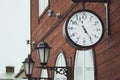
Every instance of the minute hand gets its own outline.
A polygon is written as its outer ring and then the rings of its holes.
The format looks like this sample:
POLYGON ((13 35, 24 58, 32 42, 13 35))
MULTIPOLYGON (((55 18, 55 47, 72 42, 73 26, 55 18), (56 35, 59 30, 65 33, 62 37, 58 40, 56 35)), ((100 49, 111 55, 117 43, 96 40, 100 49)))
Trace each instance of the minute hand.
POLYGON ((82 24, 82 27, 84 31, 89 37, 92 43, 92 38, 91 37, 88 33, 84 26, 82 24))

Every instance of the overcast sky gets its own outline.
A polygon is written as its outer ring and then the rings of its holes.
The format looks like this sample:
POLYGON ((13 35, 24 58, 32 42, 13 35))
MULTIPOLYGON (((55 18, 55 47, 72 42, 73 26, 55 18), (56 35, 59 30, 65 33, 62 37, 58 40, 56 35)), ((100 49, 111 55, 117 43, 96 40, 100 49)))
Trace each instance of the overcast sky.
POLYGON ((30 39, 30 0, 0 0, 0 74, 3 73, 5 73, 5 67, 10 65, 11 66, 15 66, 15 72, 19 72, 18 71, 22 65, 22 63, 27 56, 30 52, 30 49, 29 45, 26 45, 26 40, 30 39))

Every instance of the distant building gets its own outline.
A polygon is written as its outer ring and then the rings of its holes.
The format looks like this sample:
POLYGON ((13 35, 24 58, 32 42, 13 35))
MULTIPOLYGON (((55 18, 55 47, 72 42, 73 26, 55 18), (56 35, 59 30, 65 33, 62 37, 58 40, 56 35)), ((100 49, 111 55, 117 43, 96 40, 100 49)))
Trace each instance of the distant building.
POLYGON ((14 67, 12 66, 6 66, 6 72, 2 74, 0 74, 0 80, 22 80, 18 78, 15 78, 15 74, 16 75, 14 71, 14 67))

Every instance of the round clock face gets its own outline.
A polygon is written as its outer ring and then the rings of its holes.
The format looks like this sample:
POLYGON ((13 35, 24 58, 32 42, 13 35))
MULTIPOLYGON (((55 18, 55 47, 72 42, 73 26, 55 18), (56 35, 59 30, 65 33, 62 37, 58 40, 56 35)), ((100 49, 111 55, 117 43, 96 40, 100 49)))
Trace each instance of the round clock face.
POLYGON ((64 35, 68 43, 75 48, 80 49, 87 49, 92 47, 100 41, 103 35, 103 24, 99 16, 93 12, 88 10, 81 10, 79 11, 78 11, 72 14, 67 20, 64 26, 64 35))

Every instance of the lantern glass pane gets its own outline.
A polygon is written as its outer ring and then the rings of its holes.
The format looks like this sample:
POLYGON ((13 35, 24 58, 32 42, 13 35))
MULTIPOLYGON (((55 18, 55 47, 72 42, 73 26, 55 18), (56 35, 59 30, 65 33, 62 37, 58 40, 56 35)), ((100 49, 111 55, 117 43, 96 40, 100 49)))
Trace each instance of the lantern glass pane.
POLYGON ((35 63, 30 63, 30 68, 29 72, 30 71, 29 73, 31 76, 33 68, 34 64, 35 63))
POLYGON ((45 63, 47 63, 48 59, 48 57, 50 49, 49 48, 45 48, 45 63))
POLYGON ((38 51, 38 55, 39 57, 40 63, 44 63, 44 48, 40 48, 38 51))
POLYGON ((29 63, 24 63, 24 70, 26 75, 29 75, 29 63))

